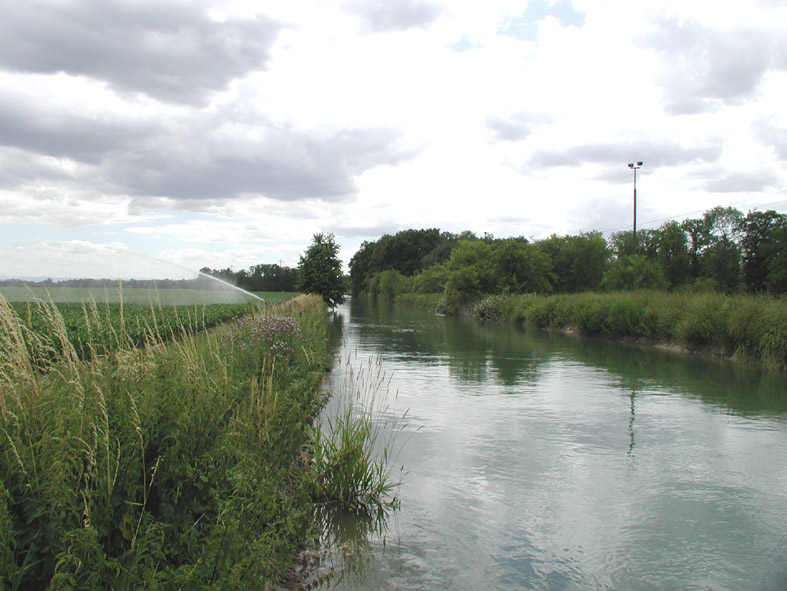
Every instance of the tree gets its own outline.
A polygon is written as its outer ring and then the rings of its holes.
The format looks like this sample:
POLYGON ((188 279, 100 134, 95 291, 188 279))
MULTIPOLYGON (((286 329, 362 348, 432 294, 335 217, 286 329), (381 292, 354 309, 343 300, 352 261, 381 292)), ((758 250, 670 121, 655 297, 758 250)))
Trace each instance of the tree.
POLYGON ((622 290, 653 289, 662 290, 668 288, 668 282, 660 265, 656 260, 642 255, 632 255, 619 258, 610 265, 603 278, 602 285, 605 289, 613 291, 622 290))
POLYGON ((441 242, 440 230, 436 229, 416 230, 411 229, 398 232, 393 236, 385 235, 377 242, 372 263, 375 272, 391 269, 395 270, 406 276, 411 276, 423 269, 423 259, 431 253, 441 242))
POLYGON ((355 296, 368 289, 370 280, 376 271, 372 266, 372 261, 376 244, 364 240, 360 247, 352 257, 349 264, 352 289, 352 295, 355 296))
POLYGON ((739 210, 729 207, 715 207, 704 214, 705 226, 708 230, 711 242, 703 254, 702 266, 704 275, 718 281, 719 289, 725 292, 733 292, 738 289, 741 277, 740 266, 740 249, 738 245, 741 237, 744 217, 739 210))
POLYGON ((710 232, 705 219, 685 219, 681 224, 681 229, 685 232, 688 237, 689 243, 689 272, 692 279, 698 279, 701 275, 702 253, 710 242, 710 232))
POLYGON ((495 274, 489 262, 492 255, 492 246, 487 242, 477 239, 471 240, 461 240, 458 247, 452 251, 451 256, 447 265, 449 272, 445 290, 447 308, 453 312, 458 312, 461 307, 485 294, 495 293, 497 285, 495 274))
POLYGON ((427 229, 423 230, 405 230, 393 235, 384 234, 375 242, 364 242, 349 263, 353 296, 369 290, 376 275, 384 271, 393 270, 407 277, 413 276, 432 264, 447 261, 451 251, 452 246, 449 242, 457 243, 456 237, 447 233, 442 233, 437 229, 427 229))
POLYGON ((750 292, 759 292, 765 290, 770 268, 773 264, 771 260, 773 252, 774 231, 780 228, 787 227, 787 216, 773 210, 761 211, 750 211, 743 222, 743 236, 741 242, 743 265, 743 272, 746 285, 750 292))
POLYGON ((345 283, 341 262, 338 257, 339 246, 335 242, 335 236, 331 233, 326 234, 318 233, 313 236, 313 243, 299 259, 299 290, 305 293, 319 294, 331 308, 344 302, 345 283))
POLYGON ((772 229, 769 235, 771 240, 767 248, 768 274, 766 282, 766 286, 771 293, 780 294, 787 294, 787 225, 772 229))
MULTIPOLYGON (((661 229, 641 229, 637 231, 636 254, 643 255, 649 258, 656 258, 661 234, 661 229)), ((618 258, 630 255, 634 253, 634 247, 633 230, 614 232, 610 237, 608 247, 612 255, 618 258)))
POLYGON ((491 264, 498 282, 498 290, 506 291, 512 293, 551 293, 553 288, 552 283, 555 279, 552 269, 551 259, 545 253, 521 238, 511 238, 500 241, 493 252, 491 264))
POLYGON ((554 235, 535 244, 543 252, 550 256, 553 270, 556 280, 553 284, 557 292, 570 292, 591 291, 597 289, 600 285, 603 277, 608 256, 607 244, 600 232, 589 232, 574 236, 569 235, 561 237, 554 235))
POLYGON ((661 230, 658 248, 658 260, 670 287, 675 288, 687 282, 689 277, 690 263, 690 257, 688 247, 688 241, 685 233, 679 224, 675 221, 665 223, 661 230))

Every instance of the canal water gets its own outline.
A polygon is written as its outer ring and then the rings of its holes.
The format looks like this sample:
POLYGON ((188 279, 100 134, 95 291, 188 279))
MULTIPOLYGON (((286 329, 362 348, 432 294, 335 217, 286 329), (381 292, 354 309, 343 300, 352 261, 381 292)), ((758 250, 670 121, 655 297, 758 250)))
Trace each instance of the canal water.
POLYGON ((712 359, 514 327, 480 324, 409 309, 355 301, 337 309, 329 327, 336 362, 327 386, 335 392, 347 387, 348 378, 374 383, 374 418, 380 430, 379 442, 393 455, 392 476, 402 481, 398 491, 400 507, 376 526, 350 520, 341 527, 328 563, 340 572, 323 589, 582 590, 672 590, 787 591, 787 377, 784 373, 759 371, 712 359))

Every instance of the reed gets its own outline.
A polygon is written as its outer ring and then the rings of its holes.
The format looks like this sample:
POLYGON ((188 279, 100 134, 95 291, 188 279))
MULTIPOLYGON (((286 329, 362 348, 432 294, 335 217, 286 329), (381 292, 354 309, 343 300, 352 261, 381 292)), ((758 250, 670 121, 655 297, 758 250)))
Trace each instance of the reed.
POLYGON ((399 417, 391 403, 390 380, 383 371, 381 360, 370 358, 364 363, 354 365, 350 357, 345 362, 343 379, 323 417, 323 421, 315 430, 312 456, 314 473, 315 499, 320 502, 334 505, 342 509, 371 514, 380 509, 398 506, 397 490, 399 482, 392 479, 391 468, 396 457, 397 443, 395 439, 399 417))

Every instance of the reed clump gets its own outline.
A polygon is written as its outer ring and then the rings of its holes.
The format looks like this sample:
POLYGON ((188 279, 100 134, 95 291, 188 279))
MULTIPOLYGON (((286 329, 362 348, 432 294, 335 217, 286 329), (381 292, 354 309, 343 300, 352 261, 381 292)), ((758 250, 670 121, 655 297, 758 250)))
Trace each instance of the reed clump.
MULTIPOLYGON (((0 296, 0 581, 4 589, 264 589, 275 583, 313 531, 313 488, 309 455, 314 420, 324 402, 320 384, 326 367, 324 303, 310 296, 278 307, 259 308, 252 315, 204 332, 193 322, 180 325, 178 337, 171 341, 151 324, 146 327, 143 347, 125 337, 123 325, 112 329, 116 337, 85 355, 76 348, 56 307, 43 305, 35 313, 43 326, 32 326, 0 296)), ((88 307, 84 312, 97 331, 101 314, 88 307)))
POLYGON ((324 415, 324 422, 315 430, 312 453, 313 495, 316 500, 335 509, 373 515, 398 506, 397 490, 399 482, 392 479, 391 468, 396 457, 396 449, 400 442, 395 441, 399 418, 391 405, 390 378, 386 377, 379 359, 370 358, 364 363, 354 365, 349 357, 345 362, 343 380, 324 415))

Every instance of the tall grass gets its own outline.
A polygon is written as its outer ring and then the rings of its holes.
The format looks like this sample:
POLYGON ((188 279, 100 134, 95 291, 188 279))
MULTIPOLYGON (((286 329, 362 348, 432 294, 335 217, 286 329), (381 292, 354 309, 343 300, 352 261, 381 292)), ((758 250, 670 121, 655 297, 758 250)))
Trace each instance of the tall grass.
POLYGON ((387 531, 387 519, 391 511, 399 506, 398 491, 399 481, 393 477, 392 469, 402 443, 400 437, 405 416, 398 416, 396 408, 397 395, 390 392, 390 378, 386 378, 380 358, 368 358, 364 363, 355 355, 338 364, 343 379, 336 386, 315 430, 312 457, 312 483, 315 506, 314 518, 320 529, 320 535, 308 582, 318 585, 331 580, 335 589, 348 573, 356 573, 363 570, 370 540, 383 539, 387 531))
POLYGON ((374 513, 378 510, 397 506, 398 500, 395 493, 399 483, 392 479, 391 468, 395 455, 396 410, 390 406, 390 378, 386 378, 380 360, 369 359, 359 367, 348 358, 345 362, 343 378, 339 391, 334 393, 332 402, 324 414, 324 420, 315 431, 313 458, 315 500, 357 512, 374 513), (390 433, 384 441, 379 438, 383 432, 390 433))
POLYGON ((575 330, 581 334, 611 339, 671 344, 693 351, 701 351, 724 356, 732 356, 748 362, 754 362, 777 368, 787 368, 787 300, 771 296, 727 295, 716 293, 670 293, 654 291, 568 294, 549 296, 491 296, 477 304, 468 312, 483 320, 499 320, 526 324, 537 327, 575 330))
POLYGON ((320 384, 326 365, 324 304, 317 298, 301 298, 279 308, 261 309, 252 317, 204 333, 182 324, 180 337, 168 343, 154 327, 147 332, 145 347, 130 346, 121 322, 115 347, 102 349, 88 361, 79 355, 55 306, 43 306, 46 327, 34 329, 0 296, 0 580, 5 589, 264 589, 276 582, 313 530, 309 458, 313 421, 323 403, 320 384))

